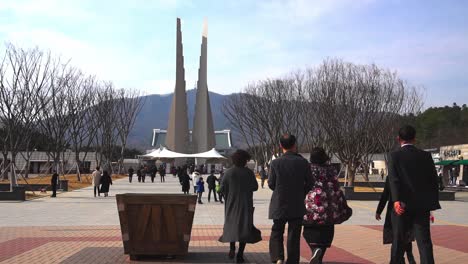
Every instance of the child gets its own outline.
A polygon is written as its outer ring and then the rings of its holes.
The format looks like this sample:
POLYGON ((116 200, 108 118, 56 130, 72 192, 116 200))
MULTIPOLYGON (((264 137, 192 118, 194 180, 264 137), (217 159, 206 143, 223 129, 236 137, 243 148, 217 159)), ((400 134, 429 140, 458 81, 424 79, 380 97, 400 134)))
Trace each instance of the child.
POLYGON ((197 188, 198 198, 198 202, 199 204, 203 204, 203 202, 201 200, 202 195, 204 191, 204 184, 203 177, 200 177, 198 181, 197 182, 197 188))

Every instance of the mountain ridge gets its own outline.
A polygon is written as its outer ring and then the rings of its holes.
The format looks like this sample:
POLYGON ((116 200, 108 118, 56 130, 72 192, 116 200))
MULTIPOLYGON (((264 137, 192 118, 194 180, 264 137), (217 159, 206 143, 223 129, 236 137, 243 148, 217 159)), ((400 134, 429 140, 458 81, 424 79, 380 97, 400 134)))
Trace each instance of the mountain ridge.
MULTIPOLYGON (((144 104, 136 119, 135 124, 129 135, 128 144, 129 148, 137 148, 142 150, 151 148, 152 134, 154 128, 166 129, 167 127, 169 113, 172 101, 173 93, 167 94, 154 94, 144 96, 144 104)), ((214 130, 231 129, 228 121, 222 113, 222 109, 224 102, 234 94, 224 95, 213 92, 209 92, 210 101, 212 112, 214 126, 214 130)), ((196 89, 191 89, 186 91, 187 95, 188 116, 189 124, 189 129, 193 129, 193 122, 196 97, 196 89)))

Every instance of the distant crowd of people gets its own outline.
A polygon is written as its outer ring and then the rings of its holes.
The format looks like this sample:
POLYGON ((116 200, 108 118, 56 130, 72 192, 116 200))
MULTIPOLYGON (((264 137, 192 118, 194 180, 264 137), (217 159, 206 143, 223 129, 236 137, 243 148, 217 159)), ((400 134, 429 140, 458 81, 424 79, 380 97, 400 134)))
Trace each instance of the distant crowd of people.
MULTIPOLYGON (((162 164, 158 167, 154 165, 150 167, 146 166, 141 166, 141 167, 137 169, 136 174, 138 181, 139 182, 145 182, 147 176, 149 176, 153 184, 157 174, 159 173, 160 178, 160 182, 165 182, 166 171, 166 167, 162 164)), ((135 171, 132 166, 128 169, 129 183, 132 183, 133 179, 135 175, 135 171)), ((172 174, 174 175, 177 173, 174 171, 172 171, 172 174)))
MULTIPOLYGON (((332 244, 335 232, 334 226, 348 220, 352 214, 352 209, 348 206, 344 194, 341 190, 336 169, 329 164, 330 158, 322 147, 312 148, 309 162, 297 153, 296 138, 292 135, 283 135, 279 141, 284 154, 271 162, 269 168, 260 168, 261 187, 268 180, 268 187, 273 191, 269 207, 269 217, 273 222, 269 244, 270 259, 272 263, 300 263, 300 237, 301 233, 313 253, 309 263, 314 264, 322 263, 326 251, 332 244), (284 251, 284 235, 286 223, 288 226, 286 247, 287 255, 284 251)), ((430 154, 415 147, 416 131, 412 126, 404 126, 399 130, 398 139, 400 148, 390 154, 388 173, 383 194, 376 211, 376 219, 380 221, 382 212, 387 204, 383 236, 383 244, 391 243, 390 264, 405 263, 404 258, 405 251, 409 263, 416 263, 412 251, 412 241, 417 240, 419 249, 420 263, 434 264, 433 248, 430 231, 430 222, 434 220, 431 212, 440 208, 438 193, 439 189, 438 178, 434 163, 430 154)), ((261 233, 254 225, 253 192, 258 191, 258 184, 253 171, 245 167, 251 156, 244 150, 237 150, 231 157, 234 166, 225 171, 222 179, 218 179, 219 189, 225 200, 225 221, 220 242, 230 243, 229 258, 236 258, 237 263, 244 262, 243 254, 247 243, 256 243, 262 240, 261 233)), ((217 182, 210 179, 211 188, 217 182)), ((182 176, 183 181, 189 177, 182 176)))

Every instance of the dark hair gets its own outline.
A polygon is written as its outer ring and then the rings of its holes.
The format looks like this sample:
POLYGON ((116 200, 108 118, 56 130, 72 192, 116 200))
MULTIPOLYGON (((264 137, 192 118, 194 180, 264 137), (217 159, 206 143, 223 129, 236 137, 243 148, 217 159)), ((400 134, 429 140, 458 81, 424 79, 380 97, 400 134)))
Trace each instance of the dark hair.
POLYGON ((245 167, 247 163, 251 158, 251 155, 246 151, 241 149, 238 149, 231 155, 231 159, 233 163, 236 167, 245 167))
POLYGON ((109 176, 109 174, 107 170, 104 170, 103 172, 103 176, 109 176))
POLYGON ((280 139, 280 143, 282 147, 283 148, 287 150, 291 149, 296 143, 296 137, 293 135, 288 134, 284 134, 280 139))
POLYGON ((415 139, 416 137, 416 132, 415 128, 409 125, 404 125, 406 126, 401 127, 399 131, 399 138, 402 140, 407 141, 411 141, 415 139))
POLYGON ((97 165, 96 170, 99 170, 101 168, 98 166, 97 165))
POLYGON ((310 162, 314 164, 322 165, 326 163, 330 159, 326 152, 323 148, 319 147, 315 147, 311 150, 310 155, 310 162))

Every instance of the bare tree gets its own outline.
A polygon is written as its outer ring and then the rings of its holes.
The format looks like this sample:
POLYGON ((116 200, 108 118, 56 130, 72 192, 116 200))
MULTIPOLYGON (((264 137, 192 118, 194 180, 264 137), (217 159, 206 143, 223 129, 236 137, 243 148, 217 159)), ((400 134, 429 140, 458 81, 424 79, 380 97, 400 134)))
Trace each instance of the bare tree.
POLYGON ((48 157, 52 160, 54 168, 58 173, 65 174, 63 166, 64 158, 64 153, 68 146, 68 135, 69 129, 72 119, 69 112, 69 91, 76 88, 79 81, 79 73, 77 69, 70 67, 67 63, 63 64, 59 62, 60 65, 55 72, 51 73, 50 91, 42 97, 44 108, 41 114, 41 119, 39 123, 41 132, 48 137, 48 142, 46 150, 48 157))
POLYGON ((94 105, 97 87, 96 86, 97 82, 95 76, 86 76, 79 72, 75 77, 78 78, 74 85, 69 85, 67 91, 68 95, 67 97, 68 115, 70 119, 70 125, 67 133, 69 142, 75 154, 75 160, 78 180, 81 181, 82 164, 82 160, 85 160, 97 132, 97 127, 92 125, 92 120, 94 117, 92 110, 91 110, 94 105), (80 153, 83 152, 84 156, 80 159, 80 153))
POLYGON ((29 149, 30 141, 36 123, 41 112, 44 107, 44 101, 39 100, 45 92, 47 93, 51 79, 51 74, 54 70, 56 65, 53 62, 49 53, 44 53, 36 48, 28 50, 19 49, 8 43, 0 68, 0 119, 5 132, 2 142, 2 152, 5 165, 8 158, 8 151, 11 155, 10 178, 11 190, 17 185, 16 176, 16 157, 20 149, 29 149))
MULTIPOLYGON (((318 105, 318 120, 328 139, 327 143, 332 150, 346 167, 347 181, 348 185, 352 186, 354 182, 357 168, 362 166, 366 172, 364 177, 367 177, 368 165, 372 155, 379 147, 379 136, 390 132, 383 130, 382 124, 401 114, 401 109, 405 98, 404 93, 410 90, 398 77, 395 73, 379 68, 375 65, 357 65, 339 60, 326 60, 314 73, 309 81, 311 82, 309 93, 314 103, 318 105)), ((381 142, 387 142, 388 138, 381 138, 381 142)))
POLYGON ((116 94, 115 90, 111 82, 104 82, 98 91, 95 105, 93 109, 93 125, 97 126, 98 130, 95 139, 95 147, 99 154, 99 161, 104 163, 104 168, 110 171, 112 170, 112 150, 119 137, 119 133, 117 123, 118 118, 116 94))
POLYGON ((117 98, 115 99, 117 104, 116 108, 117 112, 117 128, 121 146, 119 161, 119 174, 123 168, 124 151, 126 147, 129 134, 134 125, 138 115, 142 108, 144 104, 146 97, 141 96, 140 92, 136 90, 120 89, 117 94, 117 98))

